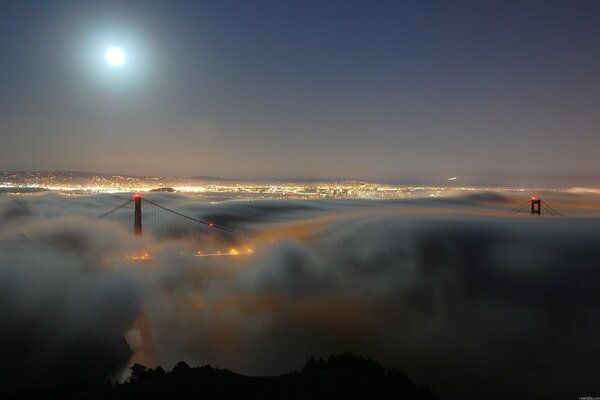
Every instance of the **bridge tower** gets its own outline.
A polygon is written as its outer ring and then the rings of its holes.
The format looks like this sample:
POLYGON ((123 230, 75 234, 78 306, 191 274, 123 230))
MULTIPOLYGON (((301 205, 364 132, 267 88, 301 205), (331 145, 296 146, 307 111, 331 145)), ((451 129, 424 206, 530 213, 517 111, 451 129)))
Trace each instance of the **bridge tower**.
POLYGON ((531 214, 534 215, 541 215, 541 199, 534 197, 532 197, 531 200, 531 214))
MULTIPOLYGON (((154 368, 158 365, 158 361, 152 333, 152 327, 150 322, 150 318, 146 310, 142 310, 141 314, 133 326, 138 329, 140 338, 141 350, 140 348, 141 354, 138 355, 142 364, 147 367, 154 368)), ((135 207, 134 210, 134 232, 135 236, 142 236, 142 213, 141 206, 142 198, 140 194, 136 193, 133 198, 135 207)))
POLYGON ((141 203, 142 199, 140 194, 136 193, 134 196, 135 211, 134 212, 134 233, 137 237, 142 235, 142 220, 141 203))

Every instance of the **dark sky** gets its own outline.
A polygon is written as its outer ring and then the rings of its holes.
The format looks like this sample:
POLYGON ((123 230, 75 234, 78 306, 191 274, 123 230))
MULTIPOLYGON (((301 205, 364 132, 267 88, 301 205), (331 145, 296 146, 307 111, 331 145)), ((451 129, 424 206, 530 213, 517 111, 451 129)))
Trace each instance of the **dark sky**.
POLYGON ((600 117, 600 1, 535 2, 507 1, 195 1, 85 2, 81 1, 3 1, 0 28, 0 170, 43 169, 171 175, 214 175, 233 178, 357 178, 404 182, 446 183, 450 176, 458 176, 457 184, 597 185, 600 117), (103 54, 109 45, 123 46, 127 54, 126 64, 119 69, 107 67, 103 54))

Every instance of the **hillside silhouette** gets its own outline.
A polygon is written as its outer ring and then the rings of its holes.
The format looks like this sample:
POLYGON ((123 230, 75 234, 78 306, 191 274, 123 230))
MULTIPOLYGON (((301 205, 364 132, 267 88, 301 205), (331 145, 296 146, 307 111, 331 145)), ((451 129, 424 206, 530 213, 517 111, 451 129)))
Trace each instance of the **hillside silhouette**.
POLYGON ((348 353, 344 353, 323 359, 311 358, 300 372, 296 371, 279 376, 265 377, 254 377, 237 374, 231 371, 210 366, 191 367, 181 360, 171 371, 166 371, 161 367, 150 369, 138 364, 131 367, 131 375, 125 383, 117 385, 89 386, 81 383, 62 387, 27 389, 14 394, 9 398, 22 399, 174 399, 200 398, 207 399, 328 399, 334 398, 355 399, 384 399, 433 400, 438 398, 430 388, 417 385, 405 374, 396 368, 385 368, 374 361, 348 353))

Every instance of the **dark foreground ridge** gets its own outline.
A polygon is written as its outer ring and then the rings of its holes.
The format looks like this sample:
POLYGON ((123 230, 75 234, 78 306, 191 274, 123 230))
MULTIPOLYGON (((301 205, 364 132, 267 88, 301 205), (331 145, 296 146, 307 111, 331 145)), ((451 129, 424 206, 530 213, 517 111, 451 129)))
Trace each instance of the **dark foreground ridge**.
POLYGON ((163 368, 149 369, 137 364, 131 368, 132 374, 128 381, 119 385, 90 386, 83 384, 70 385, 50 390, 46 388, 30 389, 16 393, 9 397, 15 399, 181 399, 193 398, 214 399, 328 399, 333 398, 356 399, 386 399, 429 400, 438 399, 433 391, 426 387, 416 385, 406 374, 395 368, 385 368, 371 360, 346 353, 332 356, 324 360, 311 358, 305 365, 301 372, 294 371, 284 375, 273 377, 253 377, 237 374, 228 370, 215 368, 209 365, 193 368, 180 361, 170 372, 165 372, 163 368))

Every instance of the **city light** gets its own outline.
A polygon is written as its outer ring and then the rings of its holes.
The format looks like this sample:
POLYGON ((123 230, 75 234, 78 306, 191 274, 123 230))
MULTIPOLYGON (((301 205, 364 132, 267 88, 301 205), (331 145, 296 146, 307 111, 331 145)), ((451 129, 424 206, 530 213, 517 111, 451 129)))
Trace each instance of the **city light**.
POLYGON ((150 254, 148 253, 142 253, 144 254, 134 255, 128 255, 125 257, 129 260, 136 261, 147 260, 151 258, 150 254))
POLYGON ((188 178, 162 177, 146 177, 110 174, 80 175, 76 173, 54 172, 10 172, 0 173, 0 187, 5 188, 7 193, 18 193, 18 189, 42 189, 59 191, 65 194, 80 195, 95 193, 132 193, 132 195, 153 191, 164 191, 197 194, 216 204, 222 202, 224 195, 232 198, 257 200, 266 199, 393 199, 424 197, 434 194, 436 198, 444 193, 463 192, 489 189, 504 192, 518 192, 538 190, 534 188, 527 189, 519 188, 487 188, 424 185, 420 186, 409 186, 360 181, 322 182, 309 182, 298 184, 298 182, 208 181, 196 180, 188 178))
MULTIPOLYGON (((210 253, 206 253, 202 250, 198 250, 194 253, 187 255, 182 251, 179 253, 180 257, 225 257, 230 256, 251 255, 254 253, 254 249, 247 247, 245 251, 239 250, 235 248, 232 248, 228 251, 224 251, 218 250, 215 252, 210 253)), ((145 253, 127 255, 125 256, 127 260, 134 261, 145 261, 150 260, 154 258, 147 252, 143 252, 145 253)))

